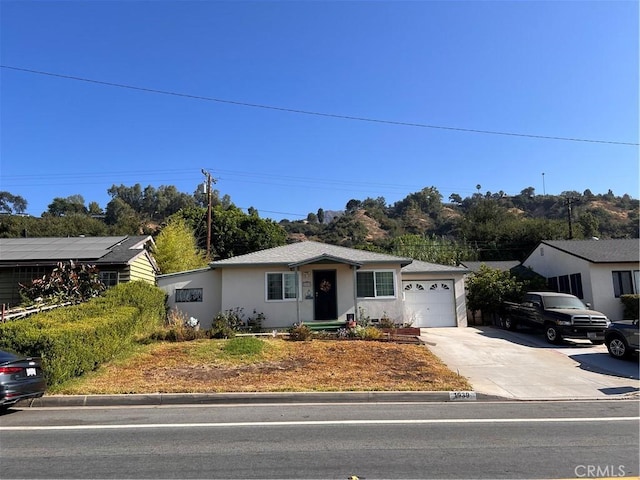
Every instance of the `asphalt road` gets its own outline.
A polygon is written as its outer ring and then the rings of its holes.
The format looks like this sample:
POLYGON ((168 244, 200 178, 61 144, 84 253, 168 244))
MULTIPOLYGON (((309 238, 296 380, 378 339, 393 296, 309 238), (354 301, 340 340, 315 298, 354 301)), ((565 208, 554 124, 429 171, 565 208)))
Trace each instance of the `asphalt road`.
POLYGON ((639 403, 629 400, 577 402, 555 402, 376 403, 142 407, 85 408, 34 408, 12 411, 0 417, 2 478, 268 478, 345 479, 352 475, 368 479, 389 478, 577 478, 639 475, 639 403))

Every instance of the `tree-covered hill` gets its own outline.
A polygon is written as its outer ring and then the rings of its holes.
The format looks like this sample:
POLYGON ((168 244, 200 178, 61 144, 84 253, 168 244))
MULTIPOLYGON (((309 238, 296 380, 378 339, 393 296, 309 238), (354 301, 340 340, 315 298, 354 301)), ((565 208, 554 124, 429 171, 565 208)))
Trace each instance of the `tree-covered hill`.
POLYGON ((427 187, 389 205, 383 197, 348 200, 343 211, 324 211, 322 207, 302 221, 262 219, 254 208, 245 213, 233 205, 229 196, 213 191, 211 197, 211 224, 208 220, 208 198, 199 188, 192 194, 180 192, 173 186, 143 187, 138 184, 130 187, 113 185, 108 191, 112 198, 104 210, 95 203, 85 206, 81 195, 54 199, 41 217, 23 216, 28 200, 5 192, 0 192, 0 237, 148 234, 156 236, 170 218, 182 218, 193 231, 199 247, 204 251, 210 237, 211 258, 224 258, 303 239, 386 252, 438 263, 455 264, 465 260, 523 259, 541 239, 639 238, 639 201, 626 194, 617 197, 610 191, 605 194, 594 194, 589 190, 563 192, 559 195, 537 195, 533 187, 527 187, 515 196, 489 192, 482 193, 479 184, 475 194, 464 198, 454 193, 445 201, 435 186, 427 187))

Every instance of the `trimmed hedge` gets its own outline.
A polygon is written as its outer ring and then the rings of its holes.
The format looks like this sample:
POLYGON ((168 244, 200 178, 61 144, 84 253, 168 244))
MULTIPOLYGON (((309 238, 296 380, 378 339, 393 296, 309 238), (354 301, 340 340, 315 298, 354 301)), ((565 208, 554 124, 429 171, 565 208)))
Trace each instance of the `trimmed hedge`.
POLYGON ((640 295, 636 294, 627 294, 619 297, 624 307, 624 311, 623 315, 624 319, 639 319, 640 303, 640 295))
POLYGON ((97 297, 83 304, 64 307, 34 315, 25 319, 0 324, 0 348, 8 348, 24 355, 37 356, 42 357, 45 376, 49 386, 57 385, 65 381, 97 368, 100 364, 113 358, 117 353, 133 344, 138 336, 148 335, 164 323, 165 311, 165 294, 155 286, 142 282, 132 282, 118 285, 108 290, 103 297, 97 297))

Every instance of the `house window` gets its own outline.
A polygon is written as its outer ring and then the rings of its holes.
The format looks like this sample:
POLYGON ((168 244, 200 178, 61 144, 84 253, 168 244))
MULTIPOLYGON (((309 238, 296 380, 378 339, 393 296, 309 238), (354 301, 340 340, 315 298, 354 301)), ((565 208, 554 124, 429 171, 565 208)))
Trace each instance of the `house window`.
POLYGON ((616 298, 626 294, 632 294, 637 292, 637 284, 634 287, 634 277, 637 281, 638 276, 638 272, 626 271, 613 271, 612 274, 614 290, 614 294, 616 298))
POLYGON ((14 275, 17 282, 23 285, 30 285, 33 280, 42 278, 46 275, 47 271, 44 267, 21 267, 14 270, 14 275))
POLYGON ((357 272, 357 297, 362 298, 395 297, 395 290, 394 271, 364 271, 362 272, 357 272))
POLYGON ((584 299, 583 293, 582 282, 580 273, 575 273, 577 274, 566 275, 555 277, 550 277, 547 279, 547 283, 550 290, 556 292, 572 294, 581 299, 584 299))
POLYGON ((176 303, 191 302, 203 302, 203 288, 189 288, 187 289, 175 289, 175 299, 176 303))
POLYGON ((111 287, 118 284, 119 277, 117 271, 99 271, 99 277, 100 281, 107 287, 111 287))
POLYGON ((570 290, 569 276, 568 275, 558 276, 558 290, 556 291, 563 293, 571 293, 570 290))
POLYGON ((581 274, 579 273, 569 275, 570 281, 571 293, 580 299, 584 298, 582 286, 581 274))
POLYGON ((287 272, 285 273, 267 273, 266 278, 266 283, 267 301, 273 301, 291 300, 297 298, 297 289, 296 274, 287 272))

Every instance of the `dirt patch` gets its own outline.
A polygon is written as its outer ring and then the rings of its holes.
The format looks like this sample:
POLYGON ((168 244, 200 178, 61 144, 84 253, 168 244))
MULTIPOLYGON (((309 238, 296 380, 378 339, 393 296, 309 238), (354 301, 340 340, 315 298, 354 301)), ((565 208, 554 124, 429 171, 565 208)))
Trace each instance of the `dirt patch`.
POLYGON ((172 393, 320 391, 430 391, 471 389, 466 379, 451 371, 423 345, 397 344, 390 342, 335 340, 316 340, 309 342, 294 342, 277 339, 269 339, 264 353, 259 358, 231 359, 220 357, 219 341, 207 340, 179 343, 163 343, 146 346, 143 351, 126 360, 106 365, 82 379, 63 387, 56 393, 77 394, 136 393, 172 393))

